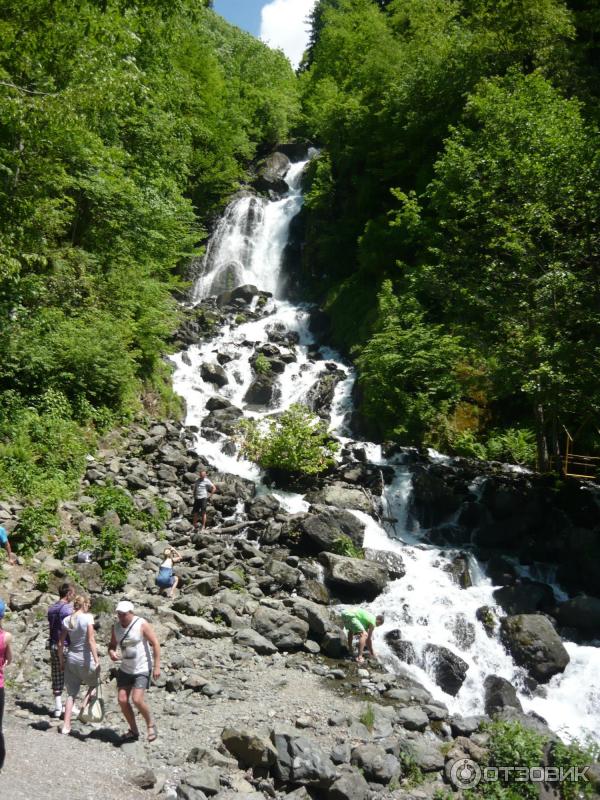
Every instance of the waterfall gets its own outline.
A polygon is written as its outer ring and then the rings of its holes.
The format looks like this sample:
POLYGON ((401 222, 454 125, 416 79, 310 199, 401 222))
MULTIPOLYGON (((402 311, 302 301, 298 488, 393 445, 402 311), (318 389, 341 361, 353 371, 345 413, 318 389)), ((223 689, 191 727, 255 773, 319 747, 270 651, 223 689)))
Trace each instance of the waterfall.
MULTIPOLYGON (((217 337, 175 355, 174 389, 186 399, 187 424, 198 426, 196 448, 216 469, 260 482, 260 470, 253 464, 237 457, 227 436, 214 432, 208 437, 201 427, 208 399, 219 393, 250 416, 259 418, 287 408, 293 402, 302 401, 322 371, 324 359, 345 371, 347 377, 337 385, 331 413, 331 431, 344 441, 347 420, 352 408, 351 391, 355 373, 335 351, 321 346, 321 361, 310 356, 315 344, 309 328, 309 309, 282 298, 281 267, 291 221, 302 206, 301 178, 306 162, 292 164, 286 176, 289 190, 285 197, 271 201, 243 192, 227 208, 210 241, 193 294, 195 302, 243 284, 252 284, 272 294, 266 317, 233 326, 224 324, 217 337), (269 342, 269 333, 279 322, 298 337, 293 358, 278 377, 278 393, 270 408, 247 407, 243 399, 254 377, 249 360, 256 346, 269 342), (201 378, 201 365, 217 363, 217 355, 228 382, 219 389, 201 378)), ((384 526, 362 512, 353 512, 366 524, 364 547, 397 552, 405 560, 406 576, 391 583, 382 596, 369 606, 374 611, 386 609, 386 623, 376 634, 378 649, 388 669, 397 670, 401 665, 380 634, 399 627, 403 638, 413 644, 418 664, 401 664, 453 712, 464 714, 483 713, 483 680, 492 673, 513 682, 525 710, 534 710, 546 718, 553 729, 567 738, 593 736, 600 727, 600 649, 565 643, 572 660, 565 672, 531 695, 524 671, 515 665, 496 637, 489 638, 475 612, 482 606, 494 607, 500 617, 504 614, 493 599, 493 586, 479 565, 471 558, 472 587, 463 590, 446 570, 459 551, 430 546, 410 516, 411 472, 401 455, 383 459, 380 447, 367 442, 363 443, 369 462, 394 469, 394 478, 383 494, 384 526), (466 680, 455 698, 445 694, 433 679, 426 662, 418 659, 428 642, 446 647, 469 664, 466 680)), ((292 513, 308 510, 303 496, 278 490, 275 494, 286 510, 292 513)), ((432 451, 431 456, 441 465, 449 463, 450 458, 432 451)), ((478 491, 480 482, 475 481, 473 492, 478 491)))

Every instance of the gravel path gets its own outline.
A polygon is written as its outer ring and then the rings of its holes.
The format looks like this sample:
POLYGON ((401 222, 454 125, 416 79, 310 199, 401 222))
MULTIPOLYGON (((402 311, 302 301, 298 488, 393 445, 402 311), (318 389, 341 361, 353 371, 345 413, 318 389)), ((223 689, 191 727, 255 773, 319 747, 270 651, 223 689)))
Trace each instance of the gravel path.
POLYGON ((51 725, 40 717, 8 706, 5 715, 5 735, 7 750, 6 762, 0 777, 0 797, 12 800, 100 800, 138 800, 149 795, 132 784, 131 779, 142 770, 120 749, 97 739, 58 735, 56 726, 51 725))

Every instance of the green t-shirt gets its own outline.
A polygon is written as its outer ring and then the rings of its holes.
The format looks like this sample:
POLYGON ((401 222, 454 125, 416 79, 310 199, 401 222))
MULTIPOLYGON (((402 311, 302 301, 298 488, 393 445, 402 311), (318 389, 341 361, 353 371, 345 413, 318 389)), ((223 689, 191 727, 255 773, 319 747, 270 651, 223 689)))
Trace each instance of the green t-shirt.
POLYGON ((351 612, 352 616, 360 622, 366 630, 370 627, 374 627, 376 623, 376 616, 364 609, 356 609, 351 612))

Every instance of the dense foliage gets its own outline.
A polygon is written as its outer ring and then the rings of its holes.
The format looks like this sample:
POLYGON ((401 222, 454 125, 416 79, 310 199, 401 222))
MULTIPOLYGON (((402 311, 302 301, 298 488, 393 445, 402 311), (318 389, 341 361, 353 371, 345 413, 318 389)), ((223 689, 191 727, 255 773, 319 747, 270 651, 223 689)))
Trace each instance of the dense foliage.
POLYGON ((304 58, 302 80, 306 133, 324 144, 321 156, 312 164, 305 214, 305 271, 329 311, 336 340, 356 353, 365 425, 370 435, 431 444, 481 456, 518 452, 521 460, 531 461, 534 441, 541 467, 557 444, 562 425, 578 433, 581 447, 598 447, 600 383, 594 369, 600 353, 599 214, 600 140, 597 129, 598 16, 590 2, 555 0, 390 0, 319 0, 314 11, 311 44, 304 58))
POLYGON ((199 0, 129 2, 124 0, 5 0, 0 10, 0 465, 2 492, 56 497, 66 494, 81 470, 83 456, 97 432, 138 407, 142 395, 160 408, 174 404, 166 384, 169 375, 162 358, 176 319, 175 294, 191 256, 201 252, 205 224, 244 178, 250 160, 285 135, 297 112, 296 79, 286 58, 226 23, 199 0))
POLYGON ((265 469, 273 469, 299 476, 308 476, 322 473, 334 463, 334 455, 338 447, 338 443, 329 436, 326 423, 320 419, 307 408, 299 404, 294 404, 278 417, 265 420, 246 419, 240 421, 239 427, 241 450, 242 455, 258 464, 265 469))

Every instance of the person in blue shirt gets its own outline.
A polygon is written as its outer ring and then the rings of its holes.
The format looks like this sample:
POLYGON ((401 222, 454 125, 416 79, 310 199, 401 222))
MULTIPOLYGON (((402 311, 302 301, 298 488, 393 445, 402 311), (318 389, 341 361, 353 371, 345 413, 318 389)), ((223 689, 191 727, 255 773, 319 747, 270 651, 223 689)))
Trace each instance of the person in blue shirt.
POLYGON ((12 551, 7 532, 4 527, 0 526, 0 546, 4 547, 6 551, 8 556, 8 560, 10 564, 16 564, 16 557, 12 551))

